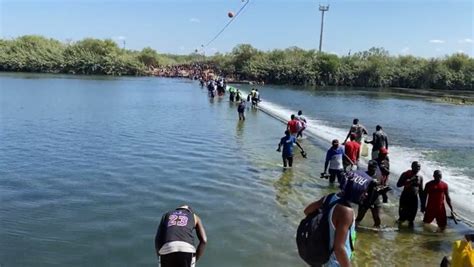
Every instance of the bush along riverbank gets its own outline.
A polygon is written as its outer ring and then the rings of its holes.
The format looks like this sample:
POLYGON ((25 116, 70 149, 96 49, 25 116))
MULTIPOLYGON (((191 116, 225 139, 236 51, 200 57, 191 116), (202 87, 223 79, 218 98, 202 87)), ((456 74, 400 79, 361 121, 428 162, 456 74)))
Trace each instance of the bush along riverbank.
POLYGON ((161 66, 174 66, 196 61, 197 55, 184 56, 176 55, 159 54, 154 50, 150 48, 145 48, 140 51, 129 50, 120 48, 113 40, 108 39, 104 40, 88 38, 76 42, 64 43, 56 40, 34 35, 29 35, 10 40, 0 39, 0 71, 21 72, 56 73, 96 75, 150 75, 161 66))
POLYGON ((112 40, 104 40, 88 38, 75 42, 65 43, 40 36, 30 35, 10 40, 0 39, 0 71, 53 73, 117 75, 152 75, 168 77, 186 77, 193 78, 210 74, 217 74, 228 78, 233 81, 240 81, 244 80, 276 84, 366 87, 395 87, 424 89, 426 88, 448 90, 474 90, 474 59, 465 54, 458 53, 439 58, 421 58, 408 55, 392 56, 383 48, 372 48, 367 51, 358 52, 351 55, 341 56, 293 47, 282 50, 261 51, 247 44, 238 45, 229 53, 205 57, 197 53, 182 55, 160 54, 150 48, 145 48, 140 51, 122 49, 112 40))

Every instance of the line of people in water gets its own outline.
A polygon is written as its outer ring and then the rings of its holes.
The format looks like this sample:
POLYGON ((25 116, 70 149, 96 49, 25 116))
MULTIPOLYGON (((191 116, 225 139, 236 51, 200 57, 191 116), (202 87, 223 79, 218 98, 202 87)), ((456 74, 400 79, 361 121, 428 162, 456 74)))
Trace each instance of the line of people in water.
MULTIPOLYGON (((441 170, 436 170, 433 174, 433 181, 426 184, 423 190, 423 178, 419 173, 421 166, 419 162, 415 161, 411 165, 411 169, 402 173, 397 182, 396 187, 403 187, 399 202, 399 217, 397 221, 400 225, 407 220, 409 226, 413 227, 418 208, 424 213, 423 223, 431 223, 435 218, 440 230, 444 230, 447 224, 447 218, 444 204, 445 200, 451 211, 451 216, 455 216, 454 215, 447 184, 441 180, 442 176, 441 170)), ((342 185, 343 173, 349 168, 358 168, 361 152, 361 147, 364 134, 368 134, 367 130, 360 124, 358 119, 354 119, 353 123, 346 138, 350 138, 350 141, 345 141, 341 147, 337 139, 333 140, 332 146, 328 151, 326 157, 324 170, 326 171, 329 164, 330 182, 334 182, 335 176, 342 185)), ((388 202, 387 192, 391 190, 389 186, 390 164, 388 153, 388 146, 389 146, 387 134, 383 130, 382 126, 377 125, 375 131, 372 136, 372 140, 363 140, 367 144, 372 144, 371 160, 369 160, 367 174, 373 178, 377 183, 377 188, 384 204, 388 202)), ((370 206, 359 208, 359 213, 355 221, 358 223, 362 220, 367 210, 370 209, 373 217, 375 227, 380 227, 381 225, 379 213, 381 205, 378 196, 370 206)))
MULTIPOLYGON (((339 182, 339 192, 327 195, 307 206, 304 210, 305 217, 298 226, 296 240, 299 254, 310 266, 351 266, 350 260, 353 256, 356 226, 361 222, 368 210, 371 212, 375 227, 381 227, 380 212, 383 203, 388 201, 387 192, 391 190, 389 186, 390 164, 388 153, 388 136, 378 124, 371 140, 364 140, 364 135, 368 134, 367 130, 360 124, 358 119, 354 119, 347 136, 342 144, 335 138, 326 154, 324 170, 320 175, 331 183, 339 182), (366 172, 359 169, 360 156, 368 157, 368 153, 366 144, 372 144, 372 152, 366 172), (351 204, 359 205, 356 216, 351 204)), ((161 266, 168 267, 194 266, 195 262, 202 256, 207 242, 207 237, 202 222, 189 205, 184 205, 164 214, 158 228, 155 239, 156 254, 160 258, 161 266), (199 240, 198 248, 194 248, 194 229, 199 240)), ((433 174, 433 179, 423 187, 423 178, 419 174, 421 167, 420 162, 414 161, 410 169, 401 174, 396 185, 403 188, 399 201, 399 217, 397 221, 400 224, 407 221, 410 227, 414 227, 414 221, 419 208, 424 215, 423 222, 430 223, 435 219, 441 231, 445 229, 447 220, 445 201, 451 211, 451 217, 454 213, 447 184, 442 181, 442 173, 437 169, 433 174)), ((292 115, 286 126, 285 135, 279 141, 277 151, 282 153, 283 167, 292 167, 294 154, 293 147, 297 146, 304 158, 307 154, 298 139, 303 137, 303 132, 307 128, 308 122, 300 109, 297 115, 292 115)), ((244 120, 245 103, 238 89, 230 87, 228 91, 232 93, 228 100, 238 102, 239 120, 244 120)), ((226 86, 224 81, 207 81, 213 87, 226 86)), ((260 99, 253 89, 247 100, 260 99)))
MULTIPOLYGON (((244 100, 242 93, 240 90, 232 86, 228 86, 226 80, 222 77, 218 77, 214 79, 213 78, 199 77, 199 81, 201 88, 206 87, 208 90, 208 96, 212 98, 216 96, 223 96, 228 90, 229 94, 229 102, 239 102, 244 100)), ((258 89, 253 88, 247 97, 247 101, 252 103, 253 106, 257 106, 260 101, 261 101, 260 96, 258 89)))

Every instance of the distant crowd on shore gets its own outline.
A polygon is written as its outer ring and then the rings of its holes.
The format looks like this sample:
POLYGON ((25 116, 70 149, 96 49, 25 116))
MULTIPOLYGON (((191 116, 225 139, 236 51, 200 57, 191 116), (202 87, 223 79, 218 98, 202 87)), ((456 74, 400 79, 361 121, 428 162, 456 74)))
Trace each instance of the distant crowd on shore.
MULTIPOLYGON (((222 74, 220 70, 214 64, 210 63, 189 63, 191 64, 171 65, 154 68, 150 68, 149 74, 160 77, 173 78, 186 78, 194 80, 203 80, 207 83, 214 80, 219 80, 222 74)), ((246 80, 240 81, 237 77, 231 76, 227 76, 225 80, 226 82, 235 83, 240 83, 253 84, 264 85, 264 81, 250 81, 246 80)))
POLYGON ((216 66, 211 64, 203 63, 190 63, 192 64, 172 65, 161 67, 151 69, 151 74, 157 76, 161 77, 182 78, 197 79, 200 77, 211 77, 215 75, 216 71, 216 66))

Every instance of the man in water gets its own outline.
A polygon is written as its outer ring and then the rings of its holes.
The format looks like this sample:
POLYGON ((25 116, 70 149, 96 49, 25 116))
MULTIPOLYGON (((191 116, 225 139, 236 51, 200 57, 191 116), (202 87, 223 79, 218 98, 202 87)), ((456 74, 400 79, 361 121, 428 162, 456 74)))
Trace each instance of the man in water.
POLYGON ((303 132, 306 128, 307 121, 305 117, 301 114, 303 114, 301 110, 300 111, 299 109, 297 118, 299 121, 301 126, 300 129, 297 134, 297 138, 303 137, 303 132))
POLYGON ((234 102, 235 96, 235 88, 231 86, 230 85, 228 90, 229 92, 229 100, 230 102, 234 102))
POLYGON ((336 138, 332 142, 332 146, 328 150, 326 156, 323 175, 325 177, 329 166, 329 176, 330 174, 329 181, 330 183, 334 183, 336 176, 341 187, 344 181, 343 172, 343 165, 342 161, 344 154, 344 146, 339 146, 339 142, 336 138))
POLYGON ((293 159, 293 147, 295 143, 298 146, 304 158, 306 154, 305 154, 304 150, 300 144, 299 144, 294 136, 290 135, 290 133, 287 129, 285 132, 285 136, 281 138, 280 142, 278 145, 277 151, 281 153, 281 147, 283 146, 282 156, 284 169, 288 166, 291 168, 292 167, 293 159))
POLYGON ((236 102, 240 102, 242 98, 242 97, 241 93, 239 89, 237 89, 235 95, 235 100, 236 102))
POLYGON ((344 141, 344 143, 346 142, 352 133, 355 134, 355 141, 361 144, 363 136, 364 135, 368 134, 367 129, 366 131, 365 127, 360 124, 359 123, 359 119, 355 118, 353 121, 353 124, 350 129, 344 141))
POLYGON ((209 81, 208 82, 207 86, 208 90, 208 94, 212 99, 214 96, 214 87, 213 82, 215 81, 211 80, 209 81))
POLYGON ((381 125, 377 125, 376 128, 376 132, 373 133, 373 139, 370 141, 365 140, 365 143, 369 143, 372 144, 372 160, 376 160, 378 157, 379 149, 384 148, 388 149, 388 140, 387 136, 382 129, 381 125))
MULTIPOLYGON (((386 148, 382 147, 379 151, 378 157, 376 160, 381 173, 381 179, 380 184, 383 186, 388 186, 388 182, 390 171, 390 166, 388 154, 388 150, 386 148)), ((387 194, 382 194, 383 202, 383 203, 387 203, 388 199, 387 194)))
POLYGON ((239 104, 237 109, 238 111, 239 116, 239 120, 245 120, 245 116, 244 112, 245 112, 246 105, 244 100, 241 100, 239 104))
POLYGON ((291 135, 296 136, 298 132, 300 127, 300 123, 294 114, 291 115, 291 119, 287 124, 287 130, 289 130, 291 135))
POLYGON ((174 210, 170 211, 163 215, 155 237, 155 248, 157 256, 160 258, 160 263, 162 267, 189 267, 194 266, 195 261, 199 260, 203 254, 207 240, 207 236, 200 218, 198 217, 188 205, 183 205, 174 210), (194 245, 194 233, 195 228, 199 243, 197 250, 194 245))
POLYGON ((404 187, 400 197, 399 208, 399 217, 398 221, 400 225, 402 223, 408 220, 410 228, 414 226, 414 221, 418 208, 418 198, 420 198, 420 202, 422 201, 423 187, 423 178, 418 174, 422 166, 415 160, 411 165, 411 170, 405 171, 400 177, 397 183, 397 187, 404 187))
POLYGON ((350 137, 350 141, 345 143, 344 148, 345 154, 343 160, 343 166, 344 170, 347 170, 347 167, 352 166, 358 167, 358 165, 360 154, 360 144, 355 141, 355 134, 351 134, 350 137))
POLYGON ((259 94, 258 89, 252 89, 251 95, 252 107, 256 107, 258 104, 259 98, 259 94))
POLYGON ((372 194, 374 187, 373 181, 368 175, 361 171, 353 171, 346 173, 346 182, 341 192, 325 196, 319 200, 310 204, 305 208, 304 212, 307 216, 321 209, 327 197, 331 197, 330 204, 338 201, 336 205, 329 211, 329 217, 330 221, 329 226, 329 246, 332 252, 328 262, 323 266, 351 266, 351 259, 353 255, 353 246, 355 238, 354 212, 350 203, 360 204, 365 201, 367 196, 372 194))
POLYGON ((437 224, 441 231, 445 230, 447 223, 447 219, 445 205, 444 206, 445 199, 451 211, 451 215, 453 216, 453 209, 450 198, 448 190, 448 184, 442 181, 442 174, 440 170, 435 170, 433 176, 434 180, 430 181, 425 185, 424 194, 427 200, 427 204, 425 209, 425 203, 421 203, 422 211, 425 211, 423 222, 429 224, 435 219, 437 224))
MULTIPOLYGON (((374 223, 374 227, 379 228, 381 223, 380 215, 380 211, 381 205, 378 193, 374 190, 372 195, 367 198, 364 202, 360 203, 358 210, 358 214, 355 221, 358 225, 363 219, 366 213, 370 208, 372 216, 374 223)), ((370 160, 368 163, 368 169, 365 173, 369 176, 379 185, 379 180, 377 176, 377 171, 378 165, 376 161, 370 160)))

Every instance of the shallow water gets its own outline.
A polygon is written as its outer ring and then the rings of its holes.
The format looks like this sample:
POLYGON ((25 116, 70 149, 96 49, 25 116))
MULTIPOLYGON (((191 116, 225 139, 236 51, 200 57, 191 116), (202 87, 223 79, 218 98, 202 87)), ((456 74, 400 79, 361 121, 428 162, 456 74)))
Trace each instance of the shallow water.
MULTIPOLYGON (((294 240, 296 226, 302 217, 302 208, 311 201, 336 188, 327 187, 327 181, 317 178, 322 166, 324 137, 312 136, 302 142, 310 158, 296 157, 294 170, 282 171, 280 155, 274 151, 284 129, 282 123, 259 111, 249 109, 245 123, 238 123, 236 107, 225 99, 208 100, 205 91, 192 81, 151 78, 117 78, 14 74, 1 74, 0 79, 0 216, 0 266, 49 266, 53 265, 118 266, 155 265, 156 261, 153 244, 155 231, 162 213, 182 203, 190 203, 203 220, 210 240, 200 266, 306 266, 298 257, 294 240)), ((459 238, 460 227, 443 235, 430 233, 419 226, 413 231, 375 233, 359 232, 354 263, 359 266, 376 265, 436 265, 450 247, 449 241, 459 238)), ((308 112, 308 117, 322 122, 327 127, 342 127, 353 115, 326 110, 321 102, 313 108, 317 96, 294 100, 308 112)), ((295 109, 290 96, 307 92, 284 88, 264 87, 264 98, 277 113, 286 109, 295 109)), ((393 225, 396 213, 396 203, 384 208, 383 224, 393 225)), ((472 108, 446 106, 447 111, 454 112, 453 118, 472 115, 472 108)), ((393 98, 385 99, 357 96, 372 101, 412 101, 393 98)), ((418 104, 429 107, 435 104, 417 100, 418 104)), ((345 93, 331 97, 345 99, 350 97, 345 93)), ((457 163, 468 170, 472 166, 457 163)), ((440 162, 451 162, 441 156, 440 162)))

